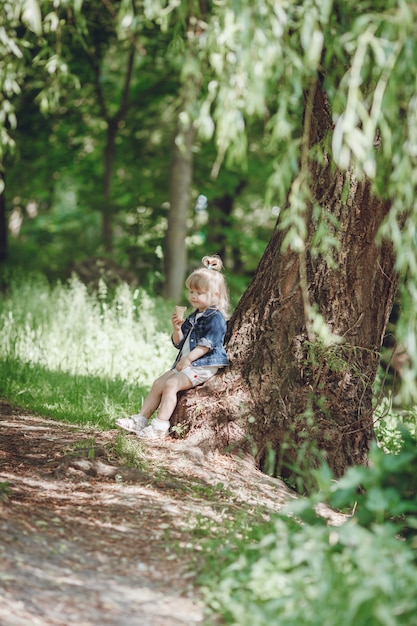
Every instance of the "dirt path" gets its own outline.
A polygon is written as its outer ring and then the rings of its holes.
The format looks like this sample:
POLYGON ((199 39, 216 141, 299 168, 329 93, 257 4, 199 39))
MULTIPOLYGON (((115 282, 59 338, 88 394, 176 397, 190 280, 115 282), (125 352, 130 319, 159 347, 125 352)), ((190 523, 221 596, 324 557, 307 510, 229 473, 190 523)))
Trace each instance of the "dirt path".
POLYGON ((148 444, 145 448, 145 470, 122 467, 113 447, 120 434, 116 431, 105 432, 82 429, 26 414, 0 402, 0 482, 9 485, 8 495, 0 485, 0 625, 5 626, 108 626, 189 626, 214 623, 204 619, 204 606, 194 582, 199 543, 191 529, 202 522, 220 524, 244 508, 257 515, 279 510, 291 494, 282 483, 257 472, 251 465, 218 455, 205 458, 201 451, 172 440, 148 444))

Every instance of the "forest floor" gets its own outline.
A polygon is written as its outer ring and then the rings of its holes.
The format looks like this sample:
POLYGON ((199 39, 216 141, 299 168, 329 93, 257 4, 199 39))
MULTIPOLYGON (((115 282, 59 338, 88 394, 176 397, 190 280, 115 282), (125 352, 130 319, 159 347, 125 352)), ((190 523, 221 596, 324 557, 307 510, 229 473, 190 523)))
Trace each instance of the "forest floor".
POLYGON ((199 537, 204 537, 204 529, 227 524, 242 512, 257 519, 278 511, 294 495, 282 482, 258 472, 250 462, 220 455, 204 455, 201 450, 172 439, 144 444, 145 470, 123 465, 116 451, 117 429, 105 432, 61 423, 48 418, 29 415, 0 401, 0 625, 7 626, 186 626, 218 623, 205 613, 203 598, 195 581, 201 552, 199 548, 199 537))

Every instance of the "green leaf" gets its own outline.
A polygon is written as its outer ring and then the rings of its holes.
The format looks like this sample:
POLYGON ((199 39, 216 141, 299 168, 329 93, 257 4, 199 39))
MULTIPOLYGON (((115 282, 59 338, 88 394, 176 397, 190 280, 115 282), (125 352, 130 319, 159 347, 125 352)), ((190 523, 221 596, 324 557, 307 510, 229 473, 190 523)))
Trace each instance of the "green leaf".
POLYGON ((42 31, 42 17, 40 8, 39 3, 35 0, 24 0, 23 4, 22 19, 25 22, 29 29, 39 35, 42 31))

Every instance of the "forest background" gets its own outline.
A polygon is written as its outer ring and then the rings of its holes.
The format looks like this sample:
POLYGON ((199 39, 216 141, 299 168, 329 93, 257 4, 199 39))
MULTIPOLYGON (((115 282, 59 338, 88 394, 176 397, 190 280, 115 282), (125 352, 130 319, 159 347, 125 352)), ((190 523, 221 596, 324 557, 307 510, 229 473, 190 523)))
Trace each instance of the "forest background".
POLYGON ((254 271, 276 221, 277 207, 265 206, 267 157, 261 146, 262 134, 255 132, 249 164, 223 167, 215 178, 211 174, 217 155, 214 143, 195 138, 191 153, 187 146, 181 151, 180 117, 185 115, 182 81, 187 68, 182 64, 191 62, 184 38, 182 18, 174 20, 167 32, 154 21, 123 11, 123 3, 108 4, 94 1, 85 4, 78 15, 62 2, 61 12, 70 11, 61 25, 59 11, 48 12, 42 37, 35 33, 39 28, 35 2, 27 5, 25 38, 19 42, 22 56, 14 74, 7 65, 4 69, 3 85, 12 85, 10 101, 4 110, 10 143, 3 148, 2 260, 25 271, 38 269, 52 279, 67 279, 77 264, 91 265, 98 257, 125 271, 124 278, 161 295, 171 273, 179 274, 178 287, 168 287, 167 297, 182 298, 185 272, 196 266, 207 251, 219 253, 224 259, 235 303, 254 271), (178 168, 177 162, 182 156, 186 164, 178 168))

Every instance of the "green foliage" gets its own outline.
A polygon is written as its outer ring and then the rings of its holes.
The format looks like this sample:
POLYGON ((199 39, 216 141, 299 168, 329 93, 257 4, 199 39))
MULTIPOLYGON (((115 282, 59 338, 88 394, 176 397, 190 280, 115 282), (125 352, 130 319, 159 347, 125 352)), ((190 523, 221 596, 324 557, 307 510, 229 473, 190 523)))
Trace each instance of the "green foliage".
POLYGON ((386 395, 378 404, 375 409, 374 416, 375 416, 374 429, 378 445, 384 452, 397 454, 401 450, 403 443, 403 435, 402 437, 403 428, 406 428, 413 437, 417 439, 417 418, 416 407, 404 409, 395 409, 392 405, 392 398, 386 395))
MULTIPOLYGON (((108 302, 106 285, 102 284, 100 292, 96 295, 89 295, 84 285, 74 277, 67 287, 60 285, 51 288, 43 279, 22 282, 18 285, 12 283, 10 300, 3 305, 1 315, 3 329, 0 346, 3 355, 48 368, 83 375, 103 375, 111 378, 115 376, 130 382, 139 378, 146 383, 154 379, 157 372, 164 370, 171 345, 168 332, 161 332, 157 304, 142 290, 131 291, 125 284, 118 288, 112 301, 108 302)), ((163 305, 166 314, 169 307, 163 305)))
POLYGON ((352 515, 355 522, 366 528, 372 528, 376 525, 387 523, 391 528, 391 532, 400 533, 402 537, 410 539, 412 546, 417 549, 417 544, 414 540, 415 518, 417 511, 417 493, 415 479, 417 468, 417 449, 416 440, 406 428, 400 426, 394 443, 400 450, 396 453, 387 453, 374 441, 371 447, 368 467, 356 466, 350 467, 339 481, 333 481, 329 468, 324 464, 315 474, 319 492, 290 506, 289 510, 308 523, 318 519, 314 512, 316 504, 324 501, 333 508, 347 511, 352 515))
POLYGON ((0 503, 3 502, 7 503, 11 493, 10 483, 6 482, 0 482, 0 503))
MULTIPOLYGON (((385 453, 375 445, 372 449, 369 468, 352 467, 339 482, 334 482, 327 466, 323 465, 316 473, 316 480, 322 490, 307 499, 297 499, 286 506, 280 515, 269 522, 253 528, 240 539, 224 542, 222 549, 217 548, 217 562, 222 564, 218 576, 204 574, 202 580, 206 587, 206 596, 212 611, 222 617, 222 623, 240 626, 279 624, 285 626, 345 626, 413 626, 417 604, 414 589, 417 576, 416 556, 417 544, 415 539, 417 504, 415 481, 417 458, 416 442, 407 431, 402 430, 402 450, 396 455, 385 453), (317 507, 324 501, 335 507, 349 508, 349 515, 337 526, 329 526, 326 519, 317 513, 317 507)), ((210 564, 216 557, 209 550, 210 564)))
MULTIPOLYGON (((13 133, 16 149, 13 159, 9 157, 7 164, 7 177, 9 212, 18 214, 23 226, 15 235, 18 239, 13 248, 18 248, 19 256, 31 255, 37 268, 51 276, 63 278, 69 265, 75 261, 102 253, 103 231, 100 219, 104 212, 109 212, 114 238, 114 254, 118 263, 138 273, 148 274, 142 283, 148 285, 160 269, 160 263, 154 251, 163 243, 167 193, 166 173, 169 163, 169 147, 175 119, 172 100, 178 81, 168 65, 161 62, 160 50, 166 50, 166 38, 144 19, 134 18, 135 3, 120 3, 113 12, 99 0, 72 6, 65 2, 42 3, 44 37, 40 43, 42 56, 46 63, 55 45, 66 64, 68 73, 78 78, 79 86, 58 85, 54 91, 59 104, 44 107, 40 113, 38 100, 51 92, 51 81, 61 81, 62 76, 54 65, 45 79, 38 65, 22 74, 19 85, 22 93, 13 101, 19 123, 13 133), (130 83, 126 85, 130 52, 134 55, 134 69, 130 83), (52 31, 47 25, 56 13, 60 19, 60 29, 52 31), (103 167, 104 154, 111 167, 106 172, 103 167), (29 206, 37 209, 29 215, 29 206), (116 134, 111 145, 113 128, 116 134)), ((38 51, 28 45, 27 56, 32 59, 38 51)), ((16 255, 10 261, 16 263, 16 255)))
MULTIPOLYGON (((0 105, 0 143, 7 153, 15 141, 17 160, 12 172, 8 163, 6 180, 14 208, 25 208, 32 198, 42 207, 41 218, 56 203, 54 180, 66 176, 76 192, 74 218, 83 213, 78 235, 52 210, 46 222, 25 224, 29 251, 48 245, 56 274, 57 247, 45 231, 55 222, 61 239, 79 240, 87 222, 90 246, 103 236, 96 227, 96 215, 109 211, 116 234, 115 251, 124 266, 146 269, 145 284, 161 280, 160 254, 166 227, 168 152, 177 119, 185 114, 177 109, 181 83, 191 71, 201 85, 201 97, 192 110, 199 134, 194 153, 204 166, 193 193, 198 194, 203 180, 219 174, 222 163, 252 178, 250 185, 272 206, 281 207, 280 227, 287 229, 286 244, 303 256, 307 244, 313 256, 324 255, 332 263, 338 225, 322 207, 311 206, 308 162, 331 158, 341 169, 354 168, 359 177, 369 177, 377 193, 393 202, 383 235, 394 241, 398 270, 408 278, 403 291, 403 310, 397 336, 407 346, 414 365, 404 382, 412 400, 417 369, 416 318, 416 155, 416 85, 411 79, 417 67, 415 5, 409 0, 343 2, 336 0, 276 3, 269 0, 218 2, 202 7, 194 3, 153 0, 115 3, 111 10, 99 0, 88 2, 3 0, 5 30, 1 39, 0 81, 3 95, 0 105), (327 95, 334 125, 322 144, 309 151, 305 97, 314 93, 319 76, 327 95), (54 115, 47 141, 39 131, 18 130, 29 101, 35 100, 44 114, 54 115), (117 121, 109 197, 103 197, 103 157, 111 123, 117 121), (121 106, 130 51, 134 53, 135 68, 125 106, 121 106), (216 154, 207 160, 198 142, 214 144, 216 154), (311 244, 308 239, 311 216, 316 233, 311 244), (54 166, 44 160, 41 150, 50 154, 54 166), (262 164, 254 175, 254 160, 262 164)), ((245 263, 236 263, 240 273, 235 280, 241 290, 265 242, 256 225, 253 233, 244 232, 245 263)), ((235 260, 236 228, 232 222, 224 231, 223 242, 235 260)), ((242 224, 260 201, 240 203, 238 219, 242 224)), ((198 246, 193 222, 188 239, 192 257, 198 246)), ((218 175, 219 195, 230 191, 218 175)), ((31 112, 30 120, 37 126, 40 118, 31 112)), ((62 260, 70 249, 63 246, 62 260)))
POLYGON ((417 572, 412 553, 383 526, 371 531, 349 522, 340 527, 308 526, 296 528, 287 520, 279 518, 274 520, 259 541, 242 545, 238 554, 233 554, 233 561, 222 570, 219 579, 212 580, 207 596, 210 607, 223 618, 223 623, 235 626, 268 626, 277 622, 282 626, 363 626, 410 626, 414 624, 417 601, 414 591, 417 572))
POLYGON ((64 279, 75 262, 88 258, 93 258, 97 251, 101 249, 99 219, 98 215, 81 209, 74 204, 56 202, 50 211, 41 211, 37 217, 32 219, 25 215, 19 237, 10 240, 7 268, 14 269, 18 268, 21 273, 31 274, 33 272, 38 272, 48 276, 51 281, 64 279))
MULTIPOLYGON (((33 34, 39 35, 41 28, 41 17, 39 4, 35 1, 30 3, 24 0, 3 0, 1 8, 2 14, 2 23, 0 41, 0 90, 1 94, 0 103, 0 162, 2 162, 6 154, 16 146, 11 133, 16 127, 17 123, 14 100, 21 92, 23 80, 27 71, 25 60, 26 51, 33 45, 33 34)), ((4 189, 0 189, 1 194, 4 189)))
MULTIPOLYGON (((60 95, 65 88, 73 89, 78 87, 78 80, 71 73, 62 55, 61 27, 62 25, 60 12, 64 7, 64 16, 69 17, 65 14, 66 0, 45 1, 31 0, 2 0, 2 25, 0 41, 0 84, 2 96, 0 100, 0 161, 2 162, 6 154, 15 148, 15 143, 12 132, 17 127, 16 98, 22 93, 25 81, 30 77, 36 77, 36 91, 35 98, 42 111, 56 110, 59 104, 60 95)), ((71 13, 73 17, 80 10, 80 2, 74 2, 71 13)))
POLYGON ((382 523, 389 520, 394 521, 401 532, 408 532, 409 527, 415 527, 415 517, 417 513, 417 494, 415 477, 417 472, 417 442, 406 429, 401 428, 401 448, 399 454, 384 454, 374 442, 370 452, 370 467, 351 467, 335 486, 331 490, 329 496, 329 503, 336 508, 343 508, 356 502, 356 509, 355 516, 361 525, 368 527, 376 523, 382 523))

